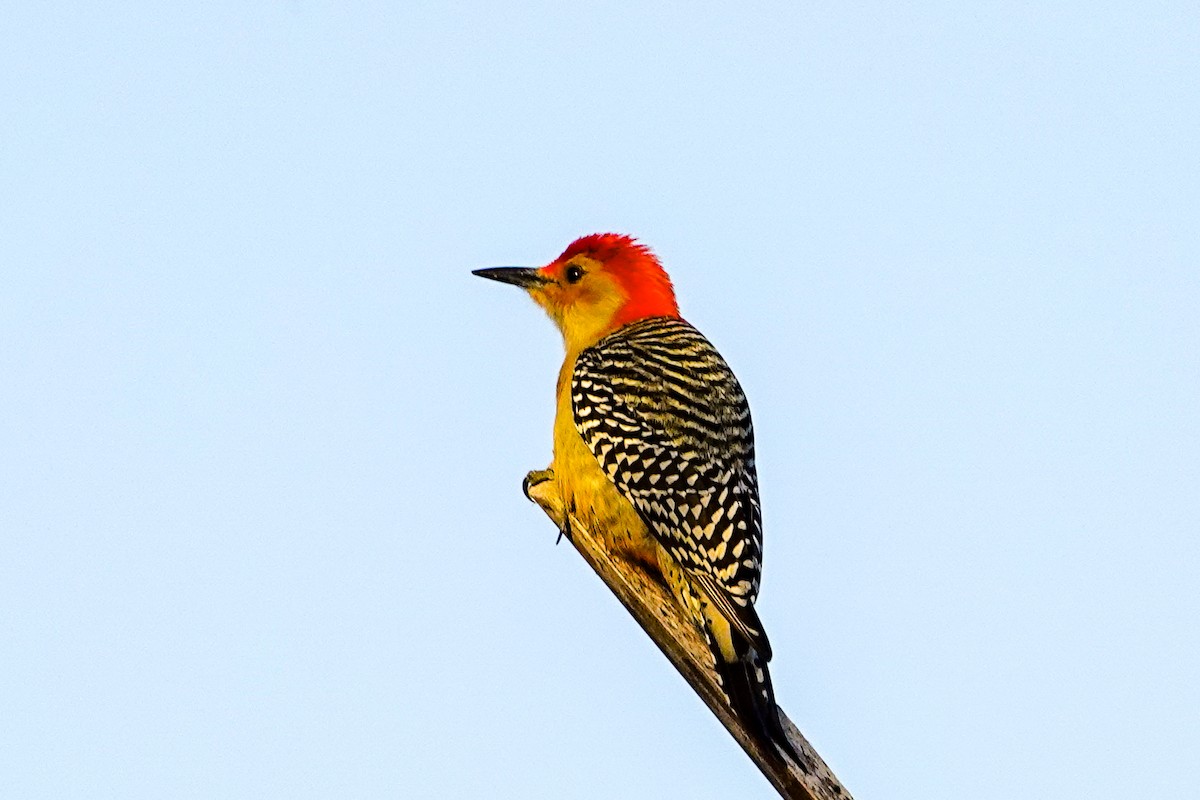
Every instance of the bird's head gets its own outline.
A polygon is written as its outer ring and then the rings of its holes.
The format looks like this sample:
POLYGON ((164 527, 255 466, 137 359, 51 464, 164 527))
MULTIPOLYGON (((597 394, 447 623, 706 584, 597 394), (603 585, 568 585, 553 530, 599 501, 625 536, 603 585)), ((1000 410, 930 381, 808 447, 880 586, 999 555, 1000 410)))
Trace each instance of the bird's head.
POLYGON ((559 326, 569 351, 582 350, 623 325, 651 316, 679 317, 679 311, 670 279, 651 250, 627 235, 600 232, 577 239, 555 260, 540 268, 502 267, 475 270, 472 274, 523 287, 559 326))

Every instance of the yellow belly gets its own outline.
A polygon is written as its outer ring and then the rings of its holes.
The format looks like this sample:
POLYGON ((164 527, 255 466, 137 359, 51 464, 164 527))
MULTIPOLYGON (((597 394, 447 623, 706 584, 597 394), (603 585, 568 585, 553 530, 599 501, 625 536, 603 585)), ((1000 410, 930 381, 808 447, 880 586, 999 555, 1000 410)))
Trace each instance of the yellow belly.
POLYGON ((737 661, 730 625, 708 599, 703 589, 690 580, 682 567, 654 538, 633 506, 608 478, 576 429, 571 408, 570 379, 574 364, 569 357, 560 374, 554 433, 554 459, 551 466, 558 490, 569 512, 616 557, 640 564, 665 582, 676 599, 699 627, 707 627, 721 657, 730 662, 737 661))
POLYGON ((630 502, 624 498, 608 478, 576 429, 571 410, 569 381, 572 364, 564 365, 564 380, 560 380, 560 386, 554 430, 554 458, 552 467, 559 491, 567 507, 579 521, 615 555, 641 562, 657 571, 659 567, 658 552, 659 546, 630 502))

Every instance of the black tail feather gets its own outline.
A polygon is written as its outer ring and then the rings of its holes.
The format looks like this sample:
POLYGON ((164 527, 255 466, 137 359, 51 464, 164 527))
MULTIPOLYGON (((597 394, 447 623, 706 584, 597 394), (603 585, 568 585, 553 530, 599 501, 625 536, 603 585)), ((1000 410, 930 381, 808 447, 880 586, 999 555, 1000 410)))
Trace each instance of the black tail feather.
POLYGON ((788 737, 780 720, 767 663, 751 648, 737 662, 731 663, 718 659, 717 670, 732 709, 763 744, 771 746, 780 751, 807 772, 812 771, 808 762, 796 749, 788 737))

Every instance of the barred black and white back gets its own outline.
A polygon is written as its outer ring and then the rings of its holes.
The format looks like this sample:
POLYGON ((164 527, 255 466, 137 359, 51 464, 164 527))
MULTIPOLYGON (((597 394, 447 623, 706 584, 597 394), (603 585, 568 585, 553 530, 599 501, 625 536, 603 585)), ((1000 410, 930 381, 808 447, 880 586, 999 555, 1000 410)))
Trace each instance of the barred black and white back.
POLYGON ((771 647, 754 607, 761 579, 762 527, 750 411, 744 392, 724 359, 700 332, 678 317, 652 317, 628 324, 582 352, 576 360, 571 388, 572 410, 577 430, 613 484, 636 509, 652 533, 696 586, 682 586, 682 601, 708 643, 719 679, 733 709, 764 734, 798 759, 779 723, 767 663, 771 657, 771 647), (713 604, 734 631, 734 660, 726 660, 702 611, 705 598, 713 604))
POLYGON ((702 334, 682 319, 653 317, 623 327, 580 354, 573 369, 572 404, 576 427, 604 470, 647 521, 656 537, 685 568, 719 587, 738 607, 746 607, 757 598, 761 571, 761 523, 751 417, 746 397, 726 362, 702 334))

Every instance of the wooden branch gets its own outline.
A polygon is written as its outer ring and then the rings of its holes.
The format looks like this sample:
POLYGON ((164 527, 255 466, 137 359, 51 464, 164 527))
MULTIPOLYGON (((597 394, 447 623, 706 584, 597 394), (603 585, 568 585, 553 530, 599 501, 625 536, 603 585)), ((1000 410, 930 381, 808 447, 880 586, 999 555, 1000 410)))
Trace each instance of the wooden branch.
POLYGON ((638 565, 613 558, 594 536, 572 514, 568 529, 564 504, 548 471, 531 472, 525 483, 525 492, 567 536, 580 554, 616 596, 750 757, 782 797, 792 800, 852 800, 851 796, 818 754, 781 709, 778 715, 792 746, 807 763, 796 764, 772 747, 764 747, 731 711, 720 689, 706 646, 690 621, 686 619, 664 585, 638 565))

